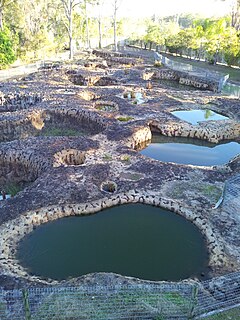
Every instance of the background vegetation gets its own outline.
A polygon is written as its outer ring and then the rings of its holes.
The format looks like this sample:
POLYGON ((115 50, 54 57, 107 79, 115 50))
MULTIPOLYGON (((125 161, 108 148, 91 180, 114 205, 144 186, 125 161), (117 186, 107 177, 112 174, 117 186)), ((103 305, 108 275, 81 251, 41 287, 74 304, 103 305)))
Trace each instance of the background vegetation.
POLYGON ((138 44, 145 48, 151 49, 153 45, 158 46, 160 50, 195 59, 203 59, 213 64, 221 62, 231 65, 240 65, 240 0, 236 0, 230 15, 221 18, 203 19, 199 17, 188 15, 179 15, 167 17, 159 17, 157 11, 154 17, 143 19, 120 17, 118 11, 122 0, 0 0, 0 68, 3 68, 17 59, 28 62, 40 59, 46 59, 58 53, 68 49, 72 58, 73 52, 79 48, 102 47, 112 42, 117 50, 117 38, 127 39, 133 44, 138 44), (103 10, 107 3, 109 11, 103 10))

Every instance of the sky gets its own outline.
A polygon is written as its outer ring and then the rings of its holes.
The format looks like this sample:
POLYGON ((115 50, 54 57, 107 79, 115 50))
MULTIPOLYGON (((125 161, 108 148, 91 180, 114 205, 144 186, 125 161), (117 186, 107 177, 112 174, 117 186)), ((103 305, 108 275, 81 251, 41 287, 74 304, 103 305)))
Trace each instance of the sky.
POLYGON ((223 1, 219 0, 123 0, 119 10, 119 16, 126 16, 139 17, 152 16, 154 13, 158 16, 165 16, 184 13, 190 13, 192 14, 197 13, 204 17, 221 16, 225 15, 231 10, 231 6, 234 0, 227 0, 223 1))

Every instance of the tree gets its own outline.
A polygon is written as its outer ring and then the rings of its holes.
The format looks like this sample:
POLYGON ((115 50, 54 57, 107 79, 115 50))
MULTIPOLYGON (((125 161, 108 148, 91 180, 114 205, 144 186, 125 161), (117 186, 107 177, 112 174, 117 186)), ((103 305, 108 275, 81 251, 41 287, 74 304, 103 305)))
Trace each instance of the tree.
MULTIPOLYGON (((234 0, 232 1, 231 14, 231 26, 237 30, 238 32, 240 29, 240 0, 234 0)), ((227 0, 221 0, 225 2, 227 0)))
POLYGON ((147 43, 150 43, 150 51, 152 47, 153 42, 154 43, 159 44, 164 44, 164 39, 162 34, 160 31, 160 26, 156 23, 149 23, 148 27, 147 28, 147 32, 143 39, 145 43, 145 49, 147 45, 147 43))
POLYGON ((9 64, 13 62, 15 59, 15 57, 13 48, 12 43, 9 36, 9 32, 7 30, 5 31, 0 31, 0 65, 4 67, 9 64))
POLYGON ((98 27, 99 43, 99 47, 101 50, 102 46, 102 36, 103 38, 102 29, 102 13, 103 7, 105 0, 98 0, 96 4, 97 4, 98 10, 98 15, 97 19, 98 23, 98 27))
POLYGON ((12 0, 0 0, 0 31, 3 31, 3 19, 4 9, 8 6, 14 1, 12 0))
POLYGON ((223 47, 224 59, 227 63, 229 66, 234 65, 239 65, 240 59, 240 39, 237 32, 235 28, 229 27, 230 28, 226 29, 225 35, 225 39, 223 47))
POLYGON ((240 0, 235 0, 235 2, 233 3, 231 15, 231 21, 232 23, 231 22, 232 27, 236 29, 238 32, 240 29, 240 0))
POLYGON ((65 14, 66 20, 65 26, 67 30, 69 39, 69 51, 70 49, 69 58, 72 59, 73 57, 73 11, 76 6, 80 4, 80 0, 61 0, 61 2, 63 6, 65 14))
POLYGON ((117 14, 120 6, 122 2, 122 0, 113 0, 113 21, 114 37, 114 50, 116 51, 118 50, 117 45, 117 14))

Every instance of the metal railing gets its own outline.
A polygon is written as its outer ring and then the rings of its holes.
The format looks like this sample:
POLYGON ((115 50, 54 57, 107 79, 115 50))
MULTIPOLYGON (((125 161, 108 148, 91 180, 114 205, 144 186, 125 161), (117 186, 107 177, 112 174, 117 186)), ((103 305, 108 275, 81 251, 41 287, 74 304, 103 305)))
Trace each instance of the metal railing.
POLYGON ((157 320, 170 319, 194 319, 203 318, 210 314, 217 313, 217 310, 222 310, 234 307, 240 305, 240 273, 233 273, 225 276, 201 282, 161 283, 148 283, 125 285, 106 286, 82 285, 71 287, 63 286, 25 289, 21 290, 0 290, 0 319, 3 320, 55 320, 84 319, 91 320, 136 319, 153 319, 157 320))

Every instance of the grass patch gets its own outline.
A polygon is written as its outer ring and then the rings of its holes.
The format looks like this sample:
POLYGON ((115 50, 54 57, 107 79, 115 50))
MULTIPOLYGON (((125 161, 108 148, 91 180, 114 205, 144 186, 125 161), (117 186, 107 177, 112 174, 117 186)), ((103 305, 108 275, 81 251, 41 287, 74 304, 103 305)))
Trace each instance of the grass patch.
POLYGON ((204 69, 209 71, 218 72, 226 74, 229 74, 231 80, 240 82, 240 72, 239 68, 235 68, 223 65, 211 65, 208 63, 203 61, 199 61, 191 60, 187 58, 176 56, 172 56, 174 55, 167 54, 168 57, 174 61, 176 61, 189 64, 196 67, 204 68, 204 69))
POLYGON ((125 116, 127 117, 118 117, 117 120, 121 122, 126 122, 134 119, 134 118, 130 116, 125 116))
POLYGON ((217 201, 220 197, 222 193, 222 190, 219 188, 213 185, 201 185, 200 184, 199 189, 205 196, 209 196, 213 198, 217 201))
POLYGON ((10 319, 11 316, 9 310, 7 310, 7 303, 5 302, 1 302, 0 300, 0 319, 2 320, 6 320, 10 319))
POLYGON ((7 194, 12 196, 13 197, 19 192, 23 189, 22 188, 20 185, 14 183, 10 183, 6 185, 4 189, 6 193, 7 194))
POLYGON ((112 156, 108 154, 105 154, 103 157, 104 162, 105 161, 109 161, 112 160, 112 156))
POLYGON ((96 109, 99 110, 107 112, 113 112, 117 111, 116 107, 115 106, 107 105, 98 105, 97 104, 96 109))
POLYGON ((38 308, 31 317, 32 320, 44 319, 48 320, 85 319, 94 319, 98 320, 114 318, 118 319, 122 318, 127 319, 140 319, 141 315, 149 314, 149 318, 157 320, 169 319, 173 310, 177 309, 179 315, 187 317, 189 304, 187 300, 178 293, 147 293, 137 289, 131 292, 120 292, 113 294, 100 295, 97 293, 96 295, 87 293, 84 294, 80 292, 62 293, 58 293, 47 296, 44 297, 38 308))
POLYGON ((121 158, 121 160, 126 162, 130 162, 130 156, 126 154, 127 155, 122 155, 121 158))
POLYGON ((52 127, 51 128, 45 129, 40 133, 40 135, 45 136, 82 136, 83 134, 84 133, 77 130, 73 129, 62 128, 52 127))
POLYGON ((195 191, 196 196, 204 196, 209 199, 212 203, 214 203, 218 201, 222 193, 222 189, 220 187, 213 185, 205 183, 199 183, 199 184, 188 182, 182 182, 180 183, 176 183, 172 186, 169 189, 167 193, 168 196, 173 197, 177 199, 180 199, 185 197, 189 190, 194 191, 195 191))

